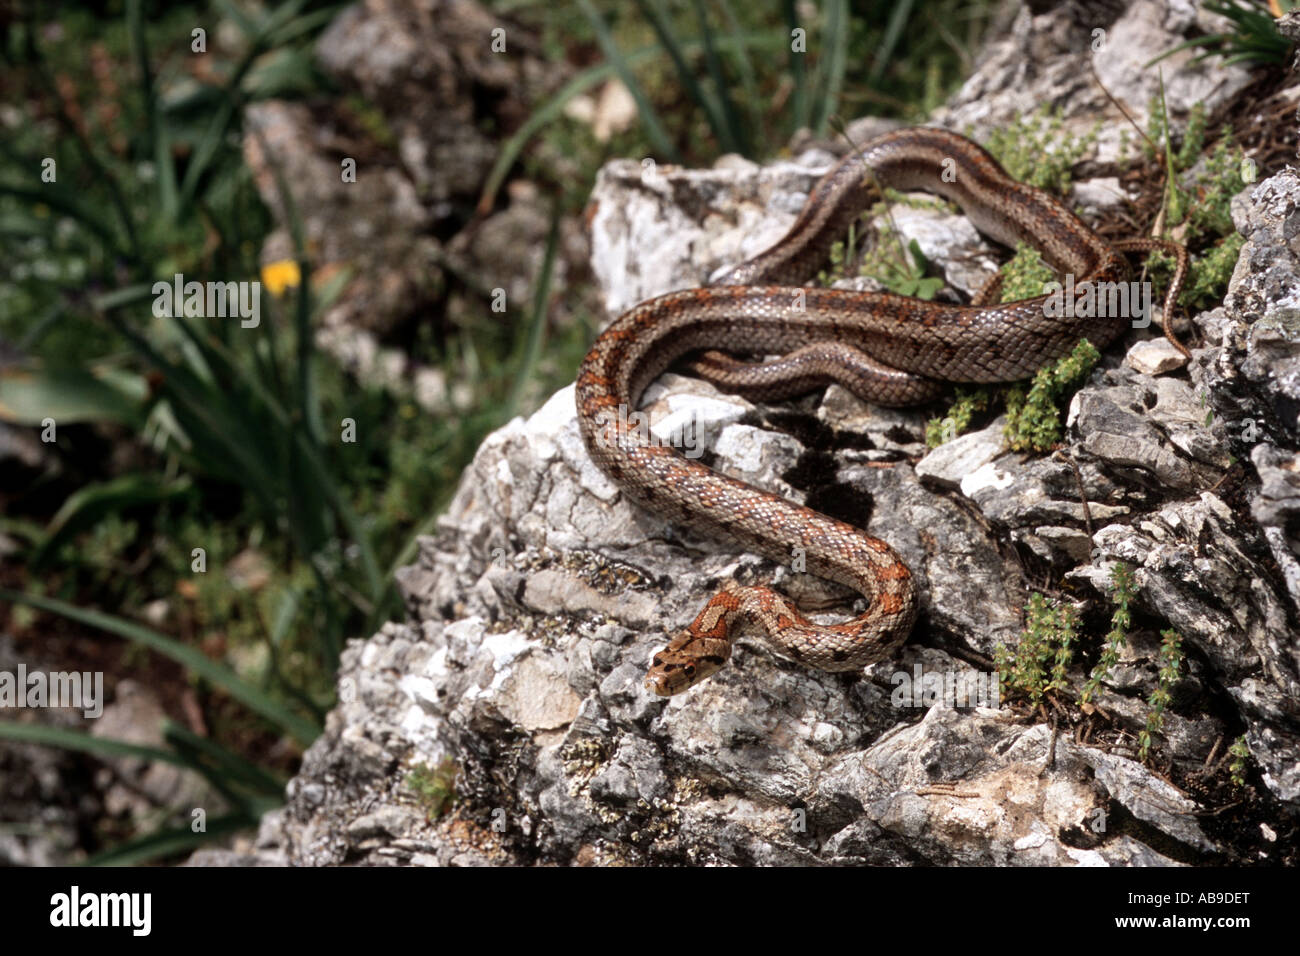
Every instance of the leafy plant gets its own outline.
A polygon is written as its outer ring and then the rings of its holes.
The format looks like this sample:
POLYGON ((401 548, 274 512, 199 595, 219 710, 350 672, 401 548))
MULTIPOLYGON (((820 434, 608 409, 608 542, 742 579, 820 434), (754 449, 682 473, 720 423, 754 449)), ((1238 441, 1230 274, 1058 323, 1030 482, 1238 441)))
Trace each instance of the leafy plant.
POLYGON ((427 819, 431 822, 435 821, 445 813, 456 801, 455 781, 457 773, 457 767, 453 758, 445 757, 434 767, 424 764, 417 765, 408 773, 405 779, 406 786, 415 796, 425 810, 427 819))
POLYGON ((1045 598, 1040 592, 1030 595, 1026 618, 1026 627, 1014 649, 1001 644, 995 648, 994 659, 1000 682, 1000 692, 1005 695, 1014 692, 1027 696, 1031 703, 1037 705, 1047 692, 1067 690, 1066 670, 1073 656, 1073 648, 1078 636, 1079 614, 1072 605, 1045 598))
POLYGON ((1080 695, 1080 706, 1088 705, 1100 692, 1101 684, 1107 680, 1118 662, 1120 653, 1127 639, 1131 620, 1130 604, 1135 592, 1135 581, 1131 567, 1122 562, 1116 562, 1111 568, 1111 584, 1116 607, 1112 615, 1110 629, 1105 638, 1103 649, 1097 664, 1093 669, 1080 695))
POLYGON ((1045 106, 1036 113, 1016 116, 1008 125, 991 131, 986 146, 1013 179, 1063 195, 1068 193, 1071 182, 1071 170, 1096 142, 1101 126, 1100 121, 1082 137, 1064 132, 1064 120, 1060 110, 1045 106))
POLYGON ((1229 749, 1231 760, 1229 766, 1230 777, 1234 785, 1239 788, 1244 786, 1246 782, 1246 766, 1250 756, 1250 751, 1244 734, 1235 739, 1229 749))
MULTIPOLYGON (((1248 184, 1245 176, 1250 162, 1234 141, 1230 128, 1225 126, 1213 149, 1205 156, 1200 169, 1191 177, 1179 175, 1192 167, 1201 156, 1204 130, 1195 123, 1195 111, 1177 155, 1172 152, 1167 119, 1163 110, 1163 99, 1158 98, 1152 112, 1156 142, 1164 144, 1167 159, 1165 227, 1186 245, 1199 247, 1211 242, 1208 250, 1192 259, 1188 276, 1177 302, 1187 308, 1203 308, 1222 298, 1244 242, 1244 237, 1237 233, 1231 219, 1231 199, 1248 184)), ((1155 277, 1171 276, 1175 266, 1173 255, 1157 251, 1148 256, 1147 264, 1155 277)))
POLYGON ((975 415, 988 409, 992 400, 991 391, 988 387, 980 387, 969 390, 958 386, 955 398, 946 415, 930 419, 927 423, 925 437, 927 447, 933 448, 952 440, 968 430, 975 415))
POLYGON ((1153 742, 1154 736, 1164 729, 1164 712, 1171 700, 1170 689, 1178 678, 1183 656, 1181 648, 1182 637, 1173 629, 1166 629, 1162 634, 1157 683, 1148 700, 1149 709, 1144 730, 1139 733, 1139 759, 1144 761, 1148 758, 1153 742))
POLYGON ((1045 286, 1054 279, 1055 275, 1042 259, 1038 250, 1026 243, 1021 242, 1016 245, 1014 256, 1000 267, 1001 279, 1001 301, 1004 303, 1043 295, 1045 286))
POLYGON ((874 272, 865 274, 874 274, 890 292, 931 301, 942 288, 944 283, 942 278, 925 275, 929 268, 929 262, 922 252, 916 238, 906 244, 906 253, 894 258, 877 258, 870 265, 864 264, 864 268, 874 268, 874 272))
POLYGON ((1035 450, 1040 451, 1051 449, 1062 438, 1061 409, 1064 399, 1084 382, 1100 358, 1100 353, 1085 339, 1080 342, 1071 353, 1052 365, 1045 366, 1036 373, 1027 393, 1020 385, 1011 386, 1006 395, 1007 421, 1004 433, 1013 449, 1019 451, 1035 450))
POLYGON ((1262 6, 1249 0, 1206 0, 1202 7, 1209 12, 1228 19, 1232 29, 1187 40, 1147 62, 1148 67, 1182 50, 1202 47, 1206 50, 1192 61, 1198 63, 1212 56, 1221 57, 1225 66, 1243 63, 1286 65, 1293 43, 1280 34, 1273 16, 1262 6))

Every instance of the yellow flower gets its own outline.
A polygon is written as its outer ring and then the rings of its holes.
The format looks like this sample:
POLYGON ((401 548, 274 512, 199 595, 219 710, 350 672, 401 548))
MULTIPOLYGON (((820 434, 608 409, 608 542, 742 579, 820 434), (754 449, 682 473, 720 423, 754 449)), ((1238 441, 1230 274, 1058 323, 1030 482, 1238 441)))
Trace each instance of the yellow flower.
POLYGON ((264 265, 261 270, 261 281, 272 295, 278 297, 288 288, 295 288, 300 284, 301 276, 298 264, 295 260, 284 259, 264 265))

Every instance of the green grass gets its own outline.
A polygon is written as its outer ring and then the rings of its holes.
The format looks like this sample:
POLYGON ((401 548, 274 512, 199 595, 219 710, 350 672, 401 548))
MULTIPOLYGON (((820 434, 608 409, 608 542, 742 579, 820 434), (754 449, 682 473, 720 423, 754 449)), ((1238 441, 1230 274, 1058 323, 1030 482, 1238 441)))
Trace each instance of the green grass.
POLYGON ((1229 748, 1231 758, 1229 768, 1230 778, 1234 786, 1240 788, 1245 786, 1246 780, 1247 763, 1250 758, 1250 751, 1245 739, 1245 735, 1240 735, 1229 748))
POLYGON ((968 431, 977 414, 988 410, 991 399, 991 390, 987 387, 980 387, 972 389, 957 387, 956 395, 946 414, 940 417, 931 418, 926 424, 925 439, 927 447, 933 448, 950 441, 968 431))
MULTIPOLYGON (((1205 151, 1205 110, 1193 110, 1179 150, 1174 151, 1163 97, 1157 96, 1150 109, 1149 140, 1166 156, 1165 235, 1174 236, 1190 248, 1201 250, 1192 260, 1178 304, 1188 309, 1203 309, 1222 299, 1244 242, 1231 220, 1231 198, 1249 185, 1254 170, 1243 151, 1235 142, 1230 128, 1224 126, 1211 150, 1205 151)), ((1146 262, 1153 275, 1163 281, 1172 275, 1175 264, 1172 254, 1155 251, 1146 262)))
POLYGON ((1017 451, 1047 451, 1061 441, 1063 433, 1062 412, 1069 398, 1085 381, 1100 358, 1099 351, 1086 340, 1081 340, 1071 354, 1038 370, 1026 391, 1021 385, 1012 386, 1006 393, 1007 424, 1003 432, 1011 448, 1017 451))
POLYGON ((454 806, 456 798, 455 782, 458 769, 454 759, 446 757, 435 766, 424 764, 418 764, 407 774, 404 781, 407 788, 423 808, 430 823, 434 822, 454 806))
POLYGON ((527 121, 507 140, 480 200, 480 212, 490 208, 509 170, 533 143, 564 166, 593 171, 606 155, 639 156, 703 166, 725 151, 761 159, 778 151, 798 129, 830 136, 839 118, 869 112, 920 119, 962 81, 997 10, 995 3, 942 0, 926 5, 868 0, 853 5, 844 0, 743 5, 727 0, 634 0, 577 0, 569 16, 530 2, 497 4, 540 34, 543 48, 555 59, 596 52, 599 62, 577 73, 547 101, 536 105, 527 121), (607 143, 594 142, 562 115, 565 106, 576 97, 590 93, 614 76, 623 81, 637 105, 638 124, 607 143))

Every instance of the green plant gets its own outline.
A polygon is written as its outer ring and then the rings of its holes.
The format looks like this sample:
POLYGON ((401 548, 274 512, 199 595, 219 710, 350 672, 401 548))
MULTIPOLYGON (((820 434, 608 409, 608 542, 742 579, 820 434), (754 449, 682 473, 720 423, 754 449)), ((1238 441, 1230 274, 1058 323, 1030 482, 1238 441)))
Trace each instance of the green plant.
POLYGON ((1001 644, 995 647, 994 664, 999 676, 1000 694, 1018 693, 1027 697, 1036 706, 1047 692, 1067 690, 1066 670, 1073 656, 1073 648, 1078 636, 1079 614, 1072 605, 1045 598, 1041 593, 1033 593, 1027 606, 1026 627, 1014 649, 1001 644))
POLYGON ((976 413, 986 411, 989 407, 993 397, 989 387, 979 387, 968 389, 957 387, 955 399, 944 416, 930 419, 926 425, 925 439, 927 447, 933 448, 952 440, 968 430, 976 413))
POLYGON ((1148 62, 1148 67, 1181 50, 1204 47, 1206 51, 1192 61, 1200 62, 1211 56, 1222 57, 1225 66, 1245 62, 1265 64, 1286 65, 1293 43, 1279 33, 1275 21, 1266 8, 1249 0, 1206 0, 1203 6, 1205 10, 1228 19, 1233 26, 1230 30, 1195 38, 1166 51, 1148 62))
POLYGON ((1025 243, 1021 242, 1016 245, 1014 256, 999 268, 1002 277, 1001 294, 1001 301, 1005 303, 1028 298, 1035 298, 1044 294, 1044 289, 1055 277, 1055 273, 1046 265, 1037 249, 1025 243))
POLYGON ((1231 129, 1225 126, 1213 149, 1205 158, 1204 168, 1198 173, 1188 191, 1193 194, 1186 220, 1189 226, 1190 238, 1225 236, 1235 231, 1231 216, 1231 201, 1247 184, 1242 175, 1245 159, 1243 151, 1235 144, 1231 129))
MULTIPOLYGON (((619 153, 653 155, 659 160, 708 159, 725 150, 756 158, 777 152, 797 130, 807 129, 821 136, 834 127, 842 103, 847 114, 860 115, 864 101, 876 112, 922 117, 966 76, 985 30, 996 16, 996 5, 988 0, 937 0, 933 3, 831 0, 811 3, 786 0, 777 5, 737 5, 728 0, 639 0, 629 5, 607 0, 577 0, 581 19, 547 16, 543 8, 513 11, 524 19, 534 19, 544 47, 559 59, 575 45, 594 45, 604 60, 579 72, 555 94, 538 105, 504 145, 485 183, 478 211, 490 210, 503 182, 534 138, 555 139, 567 104, 616 76, 627 89, 636 105, 640 136, 619 140, 619 153)), ((598 166, 609 150, 607 144, 593 146, 591 160, 598 166)))
MULTIPOLYGON (((214 738, 195 741, 173 730, 166 753, 200 772, 235 774, 235 754, 215 741, 289 735, 300 748, 314 740, 331 698, 339 647, 346 636, 368 633, 400 610, 392 571, 408 561, 482 438, 556 381, 566 380, 586 344, 582 313, 549 353, 546 324, 558 239, 558 213, 552 224, 532 303, 516 323, 494 323, 490 334, 455 328, 433 357, 450 385, 471 379, 474 387, 466 398, 448 388, 449 415, 425 416, 411 400, 357 383, 314 347, 314 320, 349 280, 346 270, 316 273, 294 197, 273 149, 241 121, 246 104, 311 79, 310 60, 297 57, 340 6, 293 0, 270 9, 227 9, 245 38, 230 69, 212 68, 221 81, 178 97, 150 43, 189 42, 192 9, 175 12, 176 22, 147 23, 140 2, 129 0, 125 19, 106 25, 88 18, 61 44, 48 42, 33 11, 7 35, 23 102, 47 105, 62 131, 52 144, 58 179, 34 186, 46 145, 28 123, 0 144, 0 227, 22 234, 15 267, 21 281, 0 286, 0 335, 12 337, 31 358, 0 371, 0 417, 22 426, 57 420, 60 454, 77 446, 76 424, 110 428, 122 455, 70 495, 47 524, 5 515, 4 530, 26 545, 26 593, 6 591, 12 627, 33 626, 31 607, 113 635, 179 662, 208 699, 234 699, 211 724, 214 738), (177 273, 190 282, 262 280, 261 321, 251 329, 217 317, 158 309, 152 283, 177 273), (77 31, 103 37, 105 55, 134 62, 140 83, 122 90, 113 124, 96 130, 77 109, 73 88, 90 81, 74 50, 87 42, 77 31), (259 268, 257 250, 270 225, 238 146, 243 134, 257 138, 277 187, 295 258, 259 268), (91 608, 140 606, 166 601, 170 636, 91 608), (232 583, 240 557, 263 569, 254 585, 232 583), (229 664, 194 649, 201 643, 229 664)), ((225 822, 248 826, 281 792, 264 775, 225 822)), ((163 831, 115 848, 134 860, 204 837, 163 831)), ((106 754, 78 736, 45 735, 42 742, 106 754)), ((382 139, 382 116, 362 122, 382 139)))
POLYGON ((1036 113, 1016 116, 1007 126, 992 130, 986 146, 1013 179, 1062 195, 1067 194, 1071 183, 1071 170, 1096 142, 1101 126, 1100 120, 1087 134, 1078 137, 1064 132, 1064 120, 1060 110, 1045 106, 1036 113))
MULTIPOLYGON (((757 73, 744 42, 734 43, 744 36, 729 2, 719 5, 730 36, 720 35, 702 0, 691 0, 688 28, 661 0, 636 0, 635 7, 658 40, 659 49, 672 63, 676 88, 704 121, 721 150, 755 156, 760 142, 755 132, 764 129, 757 73), (695 65, 689 61, 693 45, 702 55, 707 84, 698 79, 695 65), (745 98, 731 95, 738 75, 745 98), (694 43, 684 37, 686 28, 695 30, 694 43), (729 71, 725 57, 729 53, 732 65, 729 71)), ((794 128, 808 127, 823 134, 837 105, 847 63, 849 8, 847 0, 827 0, 817 19, 821 20, 820 44, 810 44, 819 52, 810 71, 804 62, 809 49, 808 26, 792 0, 782 7, 788 29, 776 35, 789 56, 794 128)), ((652 95, 637 74, 629 56, 623 52, 608 21, 591 0, 578 0, 578 6, 591 28, 604 57, 631 94, 647 137, 659 156, 674 161, 682 160, 677 143, 669 132, 652 95)))
POLYGON ((1112 596, 1116 606, 1112 614, 1110 629, 1106 636, 1102 652, 1083 689, 1079 701, 1081 706, 1089 704, 1100 692, 1101 684, 1107 680, 1118 662, 1120 653, 1128 637, 1128 631, 1131 624, 1130 603, 1135 593, 1135 579, 1131 568, 1123 562, 1116 562, 1111 568, 1112 596))
POLYGON ((1232 759, 1229 765, 1230 775, 1233 785, 1239 788, 1244 786, 1246 782, 1246 764, 1250 757, 1250 751, 1247 745, 1244 733, 1236 739, 1228 749, 1232 759))
POLYGON ((1159 667, 1156 686, 1148 699, 1148 711, 1145 728, 1139 734, 1139 759, 1144 761, 1148 758, 1153 742, 1153 737, 1163 730, 1165 710, 1171 699, 1170 689, 1178 678, 1183 656, 1181 648, 1181 637, 1173 628, 1162 631, 1162 641, 1159 656, 1159 667))
MULTIPOLYGON (((501 186, 532 140, 562 117, 566 106, 574 100, 613 78, 651 63, 665 55, 664 47, 656 45, 641 48, 580 71, 551 97, 534 108, 525 122, 502 144, 486 179, 477 207, 481 215, 491 210, 501 186)), ((781 34, 766 33, 746 33, 716 38, 715 49, 745 58, 750 51, 765 52, 784 48, 786 44, 781 34)), ((691 55, 703 49, 703 40, 678 40, 677 49, 684 55, 691 55)), ((675 149, 663 154, 669 158, 677 155, 675 149)))
POLYGON ((875 245, 864 254, 859 269, 859 274, 876 278, 887 290, 896 294, 930 300, 943 288, 944 279, 926 275, 930 265, 916 240, 912 239, 905 245, 892 227, 888 226, 882 229, 875 245))
MULTIPOLYGON (((1187 308, 1202 308, 1222 299, 1245 239, 1234 228, 1231 217, 1231 199, 1247 185, 1243 172, 1248 162, 1243 151, 1235 144, 1230 129, 1226 127, 1191 181, 1177 175, 1191 167, 1200 156, 1199 133, 1190 127, 1177 157, 1169 151, 1167 120, 1157 124, 1156 131, 1165 146, 1173 172, 1166 176, 1166 228, 1175 232, 1186 245, 1198 247, 1211 243, 1207 251, 1194 257, 1178 303, 1187 308)), ((1155 251, 1148 257, 1147 264, 1156 278, 1171 276, 1175 265, 1173 255, 1155 251)), ((1153 117, 1164 115, 1153 109, 1153 117)))
MULTIPOLYGON (((273 290, 257 327, 159 310, 152 283, 183 272, 187 281, 256 279, 258 241, 270 228, 238 146, 243 107, 311 79, 310 60, 295 55, 338 10, 330 4, 303 13, 303 0, 234 17, 246 40, 225 80, 177 96, 165 94, 151 40, 189 41, 192 9, 150 25, 138 0, 128 0, 124 20, 107 26, 70 18, 64 43, 48 43, 31 4, 9 34, 6 49, 23 102, 47 106, 61 133, 47 144, 24 123, 0 147, 0 222, 24 239, 15 249, 17 282, 0 286, 0 335, 10 335, 31 358, 0 373, 0 418, 23 426, 56 420, 60 453, 77 449, 70 425, 97 424, 113 428, 125 472, 74 489, 45 528, 15 522, 26 544, 28 593, 5 590, 3 599, 115 635, 178 661, 207 693, 236 700, 253 732, 289 736, 303 748, 318 734, 341 640, 392 610, 396 602, 373 541, 389 527, 360 519, 351 501, 358 467, 328 441, 319 363, 310 321, 348 277, 314 283, 293 201, 276 168, 298 251, 293 294, 283 304, 273 290), (81 604, 136 606, 180 589, 191 598, 172 598, 186 642, 81 604), (261 541, 273 581, 258 597, 229 586, 219 562, 261 541), (113 57, 133 62, 139 85, 121 89, 113 110, 80 111, 77 85, 113 77, 113 57), (232 669, 189 644, 207 636, 231 640, 232 669), (103 68, 91 79, 74 51, 86 47, 82 31, 94 38, 103 68), (215 488, 235 503, 234 514, 204 511, 202 498, 215 488), (196 547, 214 562, 211 575, 196 573, 190 554, 196 547), (125 554, 139 555, 124 574, 125 554), (261 643, 259 654, 234 653, 261 643)), ((119 862, 175 851, 256 821, 279 798, 284 783, 218 743, 173 726, 151 759, 169 759, 203 774, 228 799, 233 813, 198 834, 185 827, 129 841, 97 859, 119 862)), ((113 745, 78 733, 4 723, 0 734, 104 755, 113 745)))
MULTIPOLYGON (((1195 163, 1204 148, 1207 117, 1207 113, 1204 102, 1198 101, 1191 109, 1180 147, 1175 157, 1174 168, 1179 171, 1187 170, 1195 163)), ((1169 136, 1167 115, 1163 109, 1158 112, 1151 110, 1151 118, 1154 122, 1159 116, 1160 133, 1167 142, 1169 136)))
POLYGON ((425 810, 427 820, 432 823, 442 816, 456 801, 455 781, 457 773, 456 762, 450 757, 445 757, 434 767, 424 764, 418 764, 406 775, 405 784, 425 810))
POLYGON ((1035 375, 1027 393, 1020 384, 1013 386, 1007 391, 1006 404, 1008 421, 1004 433, 1013 449, 1019 451, 1051 449, 1062 437, 1061 403, 1085 381, 1100 357, 1100 353, 1086 340, 1081 340, 1072 352, 1052 365, 1043 367, 1035 375))

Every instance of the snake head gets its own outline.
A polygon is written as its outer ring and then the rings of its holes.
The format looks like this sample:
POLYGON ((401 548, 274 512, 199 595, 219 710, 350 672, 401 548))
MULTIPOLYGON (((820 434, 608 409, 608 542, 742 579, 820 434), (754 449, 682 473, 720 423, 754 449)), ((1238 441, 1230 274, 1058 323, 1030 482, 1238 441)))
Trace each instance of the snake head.
POLYGON ((724 639, 699 637, 684 629, 666 647, 654 655, 645 680, 645 687, 660 696, 672 696, 680 693, 710 676, 723 666, 729 657, 730 643, 724 639))

